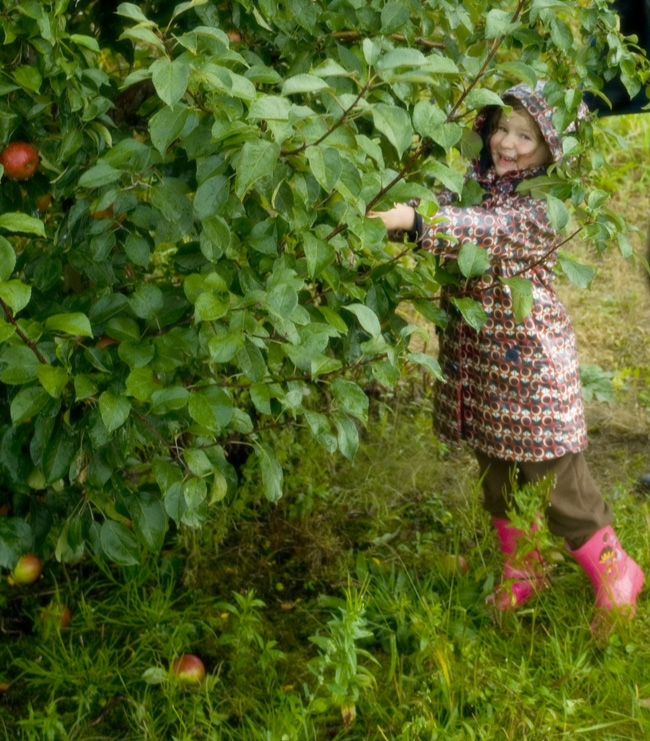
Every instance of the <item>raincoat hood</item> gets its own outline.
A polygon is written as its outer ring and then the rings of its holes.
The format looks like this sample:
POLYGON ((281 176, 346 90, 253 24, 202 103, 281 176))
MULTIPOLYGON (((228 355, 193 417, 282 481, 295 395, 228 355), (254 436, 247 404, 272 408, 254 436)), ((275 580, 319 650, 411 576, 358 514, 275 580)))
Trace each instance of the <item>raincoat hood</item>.
MULTIPOLYGON (((554 108, 548 104, 544 91, 545 81, 539 81, 534 90, 524 83, 511 87, 503 93, 502 97, 509 96, 518 100, 533 119, 539 128, 543 138, 549 148, 553 161, 560 160, 563 151, 560 136, 553 122, 554 108)), ((486 106, 478 115, 474 125, 474 130, 487 142, 486 129, 494 113, 498 110, 498 106, 486 106)), ((487 144, 486 142, 474 168, 482 172, 486 170, 492 163, 487 144)))

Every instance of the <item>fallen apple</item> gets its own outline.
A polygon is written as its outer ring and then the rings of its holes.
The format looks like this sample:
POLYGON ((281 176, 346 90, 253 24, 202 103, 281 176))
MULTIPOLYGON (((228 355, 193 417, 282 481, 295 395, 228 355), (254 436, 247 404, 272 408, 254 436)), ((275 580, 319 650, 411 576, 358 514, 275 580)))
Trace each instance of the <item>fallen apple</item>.
POLYGON ((37 580, 41 573, 42 569, 42 563, 39 557, 29 553, 19 559, 9 578, 11 583, 25 585, 31 584, 37 580))
POLYGON ((43 610, 41 613, 41 618, 44 622, 56 627, 65 628, 69 626, 71 619, 71 611, 67 606, 59 602, 50 602, 43 610))
POLYGON ((463 575, 467 573, 469 568, 467 560, 461 555, 447 554, 442 557, 441 562, 442 569, 449 575, 460 572, 463 575))
POLYGON ((199 684, 205 676, 205 668, 201 659, 195 655, 189 654, 184 654, 174 660, 171 668, 172 674, 176 676, 179 682, 183 684, 199 684))

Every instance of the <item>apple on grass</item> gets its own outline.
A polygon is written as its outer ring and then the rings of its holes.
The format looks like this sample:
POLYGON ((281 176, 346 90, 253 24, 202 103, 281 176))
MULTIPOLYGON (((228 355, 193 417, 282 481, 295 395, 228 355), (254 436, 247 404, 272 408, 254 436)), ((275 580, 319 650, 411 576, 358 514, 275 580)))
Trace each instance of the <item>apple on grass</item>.
POLYGON ((444 572, 449 575, 461 573, 460 574, 465 575, 468 571, 469 566, 467 560, 462 555, 446 554, 441 558, 441 567, 444 572))
POLYGON ((11 573, 9 579, 10 583, 14 584, 27 585, 31 584, 37 580, 41 573, 42 569, 42 562, 38 557, 30 553, 28 553, 19 559, 14 569, 11 573))
POLYGON ((180 683, 189 685, 194 684, 199 684, 205 676, 205 668, 201 659, 195 655, 189 654, 184 654, 174 660, 171 667, 171 672, 177 678, 180 683))
POLYGON ((43 623, 55 627, 65 628, 69 626, 71 618, 71 611, 66 605, 59 602, 52 601, 41 611, 41 618, 43 623))

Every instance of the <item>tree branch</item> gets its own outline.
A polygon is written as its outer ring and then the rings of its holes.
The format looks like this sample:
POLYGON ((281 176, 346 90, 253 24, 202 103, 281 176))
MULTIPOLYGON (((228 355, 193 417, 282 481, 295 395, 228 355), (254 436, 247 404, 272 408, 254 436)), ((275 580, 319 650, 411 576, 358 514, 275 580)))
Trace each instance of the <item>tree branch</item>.
POLYGON ((19 327, 9 306, 0 298, 0 304, 9 322, 14 326, 16 333, 20 338, 33 352, 41 364, 48 365, 48 362, 37 348, 36 344, 27 337, 19 327))
POLYGON ((371 83, 371 79, 370 76, 366 83, 360 90, 357 96, 351 105, 347 109, 343 110, 341 117, 318 139, 316 141, 309 143, 306 142, 298 148, 293 150, 281 150, 280 154, 283 156, 295 155, 300 153, 310 146, 315 146, 319 144, 330 135, 347 120, 348 114, 353 110, 369 87, 371 83))

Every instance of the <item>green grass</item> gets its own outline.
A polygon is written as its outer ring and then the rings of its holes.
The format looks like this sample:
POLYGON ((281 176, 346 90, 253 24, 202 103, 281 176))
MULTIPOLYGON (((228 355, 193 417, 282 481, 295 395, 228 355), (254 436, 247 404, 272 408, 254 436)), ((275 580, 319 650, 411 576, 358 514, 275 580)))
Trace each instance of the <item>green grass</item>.
MULTIPOLYGON (((0 728, 11 739, 396 739, 642 739, 650 735, 650 622, 646 601, 641 599, 636 622, 615 632, 604 646, 595 645, 589 630, 593 597, 586 577, 548 533, 542 538, 545 555, 555 564, 553 587, 501 626, 494 625, 483 603, 500 572, 493 534, 478 503, 476 471, 470 456, 449 454, 429 433, 428 399, 413 397, 392 400, 392 405, 374 416, 355 463, 330 459, 305 440, 303 463, 290 474, 285 499, 275 508, 255 498, 252 485, 238 531, 224 538, 221 526, 181 538, 161 566, 153 559, 138 569, 64 568, 51 564, 37 590, 2 591, 9 601, 3 618, 2 677, 12 684, 2 696, 0 728), (59 598, 74 607, 71 627, 61 630, 30 629, 57 578, 59 598), (209 677, 196 689, 181 687, 166 674, 171 660, 182 652, 201 654, 209 677), (464 554, 470 565, 465 575, 445 567, 445 554, 464 554)), ((617 529, 628 551, 649 569, 648 503, 626 483, 627 457, 622 457, 613 490, 617 529)))

